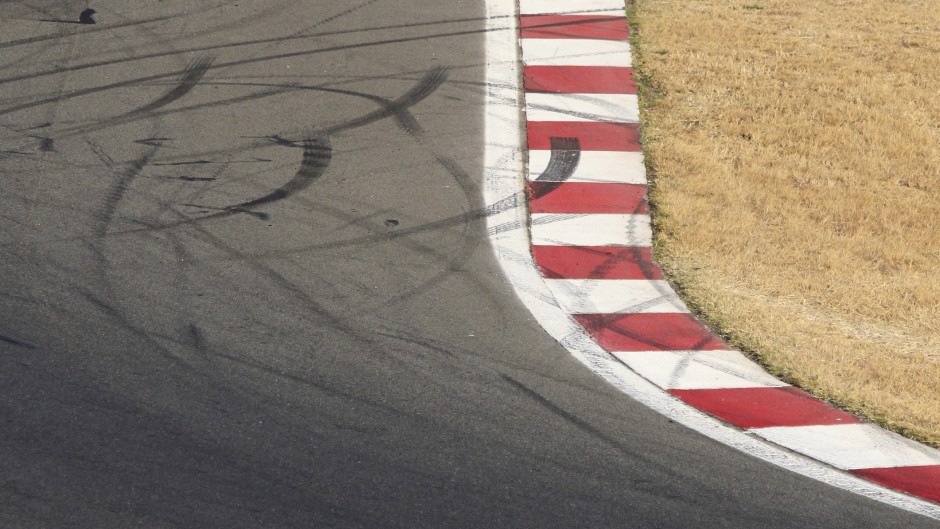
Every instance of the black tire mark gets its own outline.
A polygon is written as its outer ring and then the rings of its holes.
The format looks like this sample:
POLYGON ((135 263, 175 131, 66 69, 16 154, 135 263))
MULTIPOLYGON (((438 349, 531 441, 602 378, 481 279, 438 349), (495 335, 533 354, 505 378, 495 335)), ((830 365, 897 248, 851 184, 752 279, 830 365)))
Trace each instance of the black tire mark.
POLYGON ((202 57, 192 61, 184 68, 182 76, 177 85, 167 93, 150 103, 121 115, 106 119, 87 126, 81 126, 70 129, 66 129, 65 133, 83 133, 133 121, 148 116, 155 111, 180 99, 192 90, 199 82, 211 66, 215 58, 209 57, 202 57))
POLYGON ((303 157, 300 167, 292 179, 276 190, 264 196, 225 208, 234 211, 246 210, 256 206, 272 203, 285 199, 307 188, 324 173, 329 166, 332 156, 332 148, 328 136, 315 136, 308 133, 303 142, 303 157))
POLYGON ((76 292, 99 311, 124 330, 150 345, 157 354, 169 362, 175 367, 184 367, 195 373, 199 372, 191 366, 182 358, 176 355, 156 339, 153 333, 136 324, 117 308, 109 304, 94 293, 84 288, 75 288, 76 292))
MULTIPOLYGON (((94 32, 105 31, 146 24, 168 20, 176 17, 176 15, 167 15, 148 19, 128 22, 121 24, 110 25, 89 30, 83 31, 80 30, 66 33, 60 33, 30 37, 4 42, 0 42, 0 49, 45 41, 70 37, 94 32)), ((58 71, 49 73, 60 73, 58 71)))
POLYGON ((548 185, 531 186, 532 198, 540 198, 552 192, 571 177, 579 165, 581 153, 579 138, 551 137, 550 142, 551 153, 549 162, 546 168, 535 180, 537 182, 548 183, 548 185))
POLYGON ((67 129, 61 134, 56 135, 58 139, 65 139, 76 135, 85 134, 128 123, 141 118, 157 118, 174 114, 191 112, 195 110, 238 104, 283 94, 298 89, 293 85, 285 85, 275 89, 224 99, 166 110, 142 112, 138 115, 138 110, 126 114, 89 125, 67 129))
POLYGON ((330 23, 378 2, 380 0, 367 0, 365 2, 342 11, 334 15, 328 17, 314 24, 305 30, 306 32, 310 29, 322 26, 330 23))
MULTIPOLYGON (((299 168, 293 177, 285 184, 264 196, 251 200, 221 208, 209 208, 222 210, 213 214, 183 221, 160 227, 161 229, 188 224, 199 221, 219 219, 241 213, 245 213, 256 217, 262 220, 266 220, 270 217, 265 213, 253 212, 251 208, 280 201, 285 199, 307 188, 326 172, 332 158, 332 147, 328 137, 307 133, 303 142, 303 157, 299 168)), ((205 208, 206 206, 194 204, 188 204, 192 206, 205 208)), ((135 231, 152 231, 148 229, 135 231)))
MULTIPOLYGON (((358 118, 320 130, 324 133, 334 133, 361 126, 394 116, 399 127, 416 140, 419 145, 426 147, 423 140, 424 130, 408 110, 412 106, 435 92, 449 77, 449 67, 439 66, 427 71, 421 79, 403 95, 393 101, 366 94, 358 94, 348 90, 330 89, 324 90, 363 96, 379 103, 383 108, 358 118)), ((464 224, 465 228, 462 233, 457 254, 446 261, 446 268, 404 295, 395 297, 371 308, 375 310, 389 306, 429 290, 446 279, 450 274, 460 271, 460 265, 468 260, 479 243, 475 244, 470 236, 469 227, 472 222, 480 220, 482 217, 467 216, 453 225, 464 224)), ((437 161, 451 176, 459 184, 472 208, 479 190, 469 176, 454 160, 433 153, 437 161)), ((292 141, 277 135, 267 137, 278 145, 296 146, 292 141)), ((498 306, 495 296, 491 296, 494 300, 494 306, 498 306)))
POLYGON ((0 335, 0 342, 8 343, 17 346, 32 350, 37 348, 33 345, 4 335, 0 335))
MULTIPOLYGON (((220 2, 207 7, 202 6, 194 9, 173 14, 137 20, 132 20, 121 23, 111 23, 102 26, 69 32, 43 35, 4 42, 0 42, 0 49, 17 46, 87 34, 155 23, 191 16, 207 12, 229 3, 230 2, 220 2)), ((252 18, 280 8, 276 6, 260 13, 252 13, 252 18)), ((207 33, 198 33, 190 36, 199 36, 207 33)), ((223 30, 232 25, 222 26, 223 30)), ((232 24, 241 23, 243 19, 232 24)), ((199 51, 197 50, 184 50, 188 51, 199 51)), ((217 31, 218 27, 213 29, 217 31)))
MULTIPOLYGON (((56 23, 67 24, 85 24, 85 22, 69 20, 57 19, 37 19, 37 21, 42 22, 56 23)), ((90 22, 89 24, 94 24, 94 22, 90 22)))
MULTIPOLYGON (((515 14, 498 17, 467 17, 425 22, 368 27, 364 28, 314 33, 303 33, 291 36, 246 40, 238 42, 189 48, 167 52, 157 52, 139 55, 130 58, 92 62, 68 67, 21 75, 16 77, 0 78, 0 84, 23 80, 77 70, 111 65, 126 62, 186 53, 191 53, 261 44, 280 43, 290 40, 332 36, 410 28, 485 21, 494 18, 514 18, 515 14)), ((485 32, 491 30, 470 30, 461 32, 434 34, 424 37, 398 39, 391 41, 382 41, 375 44, 394 43, 433 38, 485 32)), ((76 32, 65 35, 58 34, 0 43, 0 48, 80 34, 76 32)), ((166 20, 176 16, 167 16, 143 21, 136 21, 97 30, 83 31, 84 33, 166 20)), ((560 24, 534 25, 530 28, 552 27, 560 24)), ((364 5, 348 10, 340 15, 353 11, 372 3, 368 2, 364 5)), ((565 12, 569 14, 576 14, 590 11, 575 10, 565 12)), ((508 30, 512 28, 506 27, 492 30, 508 30)), ((319 49, 301 53, 317 53, 319 49)), ((331 48, 321 51, 336 51, 331 48)), ((227 63, 219 66, 227 66, 234 63, 227 63)), ((311 27, 321 26, 322 22, 311 27)), ((365 42, 364 46, 374 45, 365 42)), ((332 20, 327 18, 324 22, 332 20)))
MULTIPOLYGON (((486 20, 486 18, 474 17, 419 23, 415 23, 368 27, 366 28, 314 33, 306 33, 283 37, 273 37, 221 44, 193 47, 179 50, 148 53, 122 59, 111 59, 86 63, 25 74, 0 79, 1 84, 58 74, 71 71, 108 66, 121 63, 188 53, 204 52, 208 51, 261 44, 281 43, 292 40, 344 35, 349 34, 412 28, 413 27, 453 24, 486 20)), ((57 38, 63 35, 52 35, 24 40, 23 45, 35 41, 31 39, 57 38)), ((81 31, 83 35, 97 30, 81 31)), ((172 17, 163 17, 154 21, 161 21, 172 17)), ((0 42, 0 49, 6 47, 0 42)), ((65 36, 80 34, 77 32, 65 36)))
POLYGON ((365 346, 377 347, 378 344, 370 329, 358 328, 349 323, 348 319, 337 315, 330 311, 321 303, 304 290, 299 288, 284 276, 273 268, 247 255, 239 249, 233 247, 220 238, 212 234, 205 227, 198 225, 193 225, 194 233, 203 241, 221 251, 230 255, 258 273, 262 277, 268 280, 274 288, 278 288, 293 296, 303 304, 307 312, 314 315, 332 329, 336 330, 365 346))
MULTIPOLYGON (((162 229, 170 228, 193 222, 218 219, 238 213, 248 213, 252 207, 282 200, 306 188, 322 175, 329 165, 332 154, 332 150, 329 140, 330 133, 346 130, 367 125, 394 115, 402 128, 413 135, 422 132, 421 127, 407 109, 432 94, 447 80, 448 68, 441 66, 430 69, 408 92, 393 101, 366 94, 354 93, 380 102, 383 108, 346 122, 325 128, 308 132, 300 146, 305 150, 300 169, 290 181, 280 188, 262 197, 226 207, 216 213, 186 221, 164 225, 162 229)), ((294 147, 298 147, 297 142, 283 138, 279 134, 266 137, 278 145, 294 147)), ((344 90, 324 89, 329 91, 351 92, 344 90)), ((449 173, 454 174, 452 168, 448 167, 449 173)), ((266 219, 266 215, 262 214, 259 218, 266 219)), ((460 186, 465 187, 462 180, 460 186)))
POLYGON ((357 118, 324 129, 319 133, 331 135, 346 130, 363 126, 394 116, 400 127, 410 134, 424 132, 415 118, 406 110, 426 98, 437 90, 447 79, 449 75, 449 69, 444 66, 438 66, 426 72, 424 76, 410 89, 406 93, 392 101, 374 96, 369 98, 380 102, 382 108, 357 118))
POLYGON ((154 148, 140 158, 131 163, 129 167, 125 170, 115 183, 107 197, 101 216, 101 223, 96 232, 99 237, 103 237, 107 235, 108 228, 112 221, 120 202, 127 190, 152 157, 157 148, 154 148))
POLYGON ((218 162, 207 160, 198 160, 174 162, 168 162, 152 163, 151 166, 170 166, 193 165, 216 165, 221 164, 226 165, 238 163, 265 163, 272 162, 272 159, 258 158, 254 158, 250 160, 229 160, 218 162))
POLYGON ((512 386, 532 399, 554 414, 591 436, 601 440, 612 447, 634 457, 641 455, 633 450, 629 450, 618 440, 607 435, 580 418, 566 411, 550 401, 539 393, 510 376, 505 374, 501 374, 501 378, 512 386))
MULTIPOLYGON (((654 469, 667 478, 689 480, 690 476, 677 469, 667 460, 657 459, 642 450, 637 450, 621 440, 600 430, 579 417, 563 409, 539 393, 509 375, 501 374, 502 379, 523 394, 542 406, 548 411, 562 419, 584 433, 603 442, 632 461, 642 461, 647 468, 654 469)), ((657 495, 662 495, 662 491, 651 485, 657 495)), ((640 483, 635 483, 636 490, 644 490, 640 483)), ((693 479, 693 481, 704 482, 705 479, 693 479)))
MULTIPOLYGON (((462 36, 484 33, 492 31, 508 31, 514 28, 508 27, 496 28, 465 30, 410 37, 377 40, 353 44, 339 45, 321 48, 282 53, 248 59, 234 60, 214 65, 214 68, 237 66, 288 58, 308 56, 318 54, 370 47, 462 36)), ((4 115, 34 107, 83 96, 116 88, 131 86, 172 76, 184 72, 172 72, 141 77, 74 91, 67 94, 60 94, 55 97, 47 98, 6 108, 0 111, 0 115, 4 115)), ((0 79, 0 84, 9 81, 0 79)))
MULTIPOLYGON (((433 93, 448 79, 450 68, 441 66, 428 71, 403 95, 393 100, 362 92, 321 86, 299 85, 294 84, 286 85, 267 83, 241 82, 236 83, 224 82, 212 82, 203 84, 214 84, 226 86, 263 86, 325 92, 361 97, 375 102, 383 108, 342 123, 312 131, 316 134, 332 135, 339 132, 368 125, 394 116, 402 129, 411 134, 419 134, 424 132, 417 120, 409 113, 408 109, 433 93)), ((303 148, 302 142, 288 139, 279 134, 275 134, 262 137, 278 145, 297 148, 303 148)), ((240 146, 239 150, 257 148, 264 143, 252 143, 245 146, 240 146)), ((206 154, 217 154, 214 152, 206 154)))
MULTIPOLYGON (((396 304, 429 291, 449 278, 453 273, 460 272, 482 242, 482 238, 474 238, 471 229, 473 224, 484 219, 481 218, 468 218, 464 222, 457 224, 463 224, 463 230, 460 235, 460 241, 456 244, 457 252, 445 261, 446 266, 431 277, 410 289, 407 293, 393 297, 369 309, 373 311, 396 304)), ((449 158, 439 156, 435 159, 441 166, 445 168, 454 181, 458 183, 471 205, 474 197, 479 196, 478 189, 468 173, 453 160, 449 158)), ((494 307, 500 307, 498 298, 480 282, 473 280, 489 298, 494 307)))

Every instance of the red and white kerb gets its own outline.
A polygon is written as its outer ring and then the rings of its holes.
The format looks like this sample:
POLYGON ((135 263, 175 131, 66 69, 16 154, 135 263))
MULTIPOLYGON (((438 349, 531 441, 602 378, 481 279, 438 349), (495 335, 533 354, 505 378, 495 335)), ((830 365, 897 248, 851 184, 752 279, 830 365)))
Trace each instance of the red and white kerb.
POLYGON ((864 422, 770 376, 741 353, 733 350, 692 316, 663 277, 651 254, 652 239, 644 164, 640 140, 637 94, 633 76, 628 22, 621 2, 606 0, 521 0, 519 21, 527 131, 531 252, 557 303, 610 354, 643 377, 693 407, 779 445, 880 484, 940 504, 940 452, 864 422))

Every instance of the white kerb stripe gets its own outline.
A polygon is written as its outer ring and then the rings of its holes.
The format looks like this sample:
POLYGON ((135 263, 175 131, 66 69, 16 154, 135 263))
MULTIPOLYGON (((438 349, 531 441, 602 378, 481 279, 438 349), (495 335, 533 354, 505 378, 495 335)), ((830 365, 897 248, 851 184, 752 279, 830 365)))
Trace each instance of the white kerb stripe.
POLYGON ((592 121, 615 122, 639 122, 639 112, 637 94, 567 94, 545 93, 526 93, 525 98, 527 119, 533 121, 592 121))
POLYGON ((645 378, 663 389, 718 389, 789 386, 770 375, 740 352, 731 350, 717 350, 715 351, 664 351, 612 352, 614 356, 645 378))
POLYGON ((627 67, 631 65, 631 53, 630 44, 626 41, 586 39, 533 39, 528 38, 520 40, 523 53, 523 62, 528 65, 607 66, 627 67))
POLYGON ((576 3, 569 0, 520 0, 520 13, 524 15, 531 14, 593 14, 600 13, 623 16, 625 12, 625 3, 621 0, 580 0, 576 3))
POLYGON ((871 424, 850 424, 846 425, 779 427, 752 429, 753 433, 780 445, 842 469, 883 468, 905 466, 940 465, 940 453, 927 447, 871 424))
POLYGON ((533 245, 592 246, 651 246, 652 236, 649 215, 612 214, 531 214, 531 236, 533 245))
MULTIPOLYGON (((581 151, 578 164, 573 173, 566 181, 571 182, 589 182, 610 183, 647 184, 643 154, 639 152, 619 151, 581 151)), ((536 180, 548 166, 551 158, 551 150, 529 150, 528 175, 529 180, 536 180)))
POLYGON ((564 311, 571 314, 597 314, 666 313, 688 313, 687 309, 666 281, 654 280, 585 279, 547 279, 546 284, 564 311))

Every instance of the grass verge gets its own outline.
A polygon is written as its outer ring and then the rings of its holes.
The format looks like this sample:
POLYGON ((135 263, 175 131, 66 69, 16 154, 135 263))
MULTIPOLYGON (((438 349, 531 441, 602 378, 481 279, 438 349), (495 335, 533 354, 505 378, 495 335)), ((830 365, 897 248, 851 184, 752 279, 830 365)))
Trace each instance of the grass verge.
POLYGON ((921 441, 940 447, 940 3, 898 0, 628 0, 648 163, 659 261, 698 313, 734 345, 753 354, 774 374, 848 410, 921 441))

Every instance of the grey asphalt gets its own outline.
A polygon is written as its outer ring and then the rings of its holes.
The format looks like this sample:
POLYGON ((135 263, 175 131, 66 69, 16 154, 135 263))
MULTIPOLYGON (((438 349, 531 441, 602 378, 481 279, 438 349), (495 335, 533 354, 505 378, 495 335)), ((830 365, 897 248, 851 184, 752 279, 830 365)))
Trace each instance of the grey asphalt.
POLYGON ((302 528, 337 527, 936 528, 940 524, 777 469, 704 438, 629 400, 586 369, 543 332, 516 299, 488 247, 481 215, 483 52, 482 1, 111 1, 45 1, 0 3, 0 518, 2 528, 302 528), (86 6, 95 8, 97 24, 73 24, 86 6))

